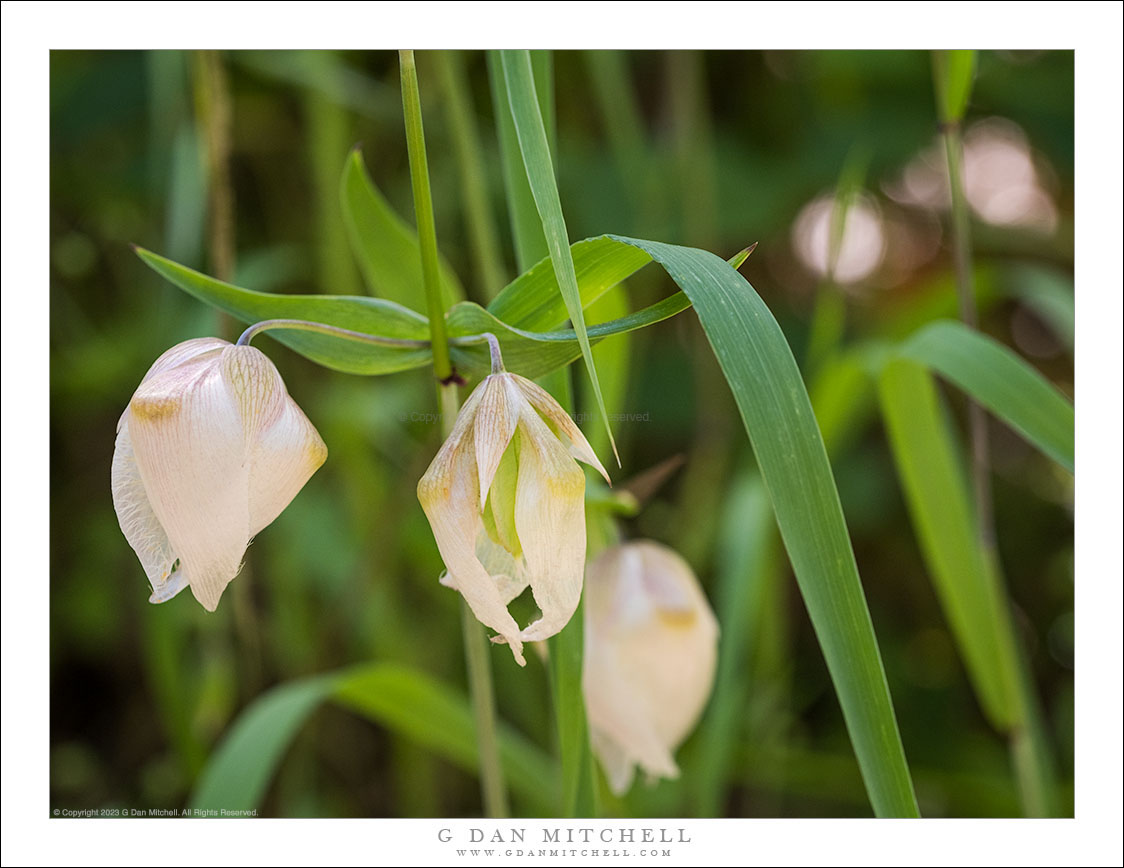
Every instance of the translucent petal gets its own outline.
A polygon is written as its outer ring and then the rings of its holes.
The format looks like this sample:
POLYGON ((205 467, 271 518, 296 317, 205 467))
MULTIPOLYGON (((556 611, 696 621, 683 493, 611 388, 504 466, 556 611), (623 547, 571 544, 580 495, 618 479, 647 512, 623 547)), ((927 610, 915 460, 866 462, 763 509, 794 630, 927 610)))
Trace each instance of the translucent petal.
POLYGON ((515 386, 526 399, 559 433, 566 441, 571 455, 596 469, 600 473, 607 483, 612 484, 609 476, 581 431, 572 418, 549 393, 532 381, 517 375, 511 375, 511 379, 515 386))
MULTIPOLYGON (((717 659, 718 624, 691 570, 679 554, 652 542, 635 542, 605 550, 587 569, 586 624, 583 681, 591 732, 600 734, 593 744, 611 742, 650 774, 665 776, 675 774, 672 754, 698 721, 712 688, 717 659)), ((619 758, 611 753, 601 758, 609 775, 619 764, 619 758)))
POLYGON ((240 411, 246 444, 249 473, 249 535, 253 536, 271 523, 284 510, 327 457, 326 446, 316 430, 289 395, 279 374, 271 361, 256 348, 232 346, 223 351, 221 362, 222 373, 230 387, 240 411))
MULTIPOLYGON (((630 761, 638 764, 650 773, 670 778, 678 777, 678 768, 671 754, 670 746, 661 736, 656 724, 656 716, 659 712, 645 691, 643 684, 637 684, 620 664, 612 646, 593 647, 586 652, 583 668, 583 689, 590 728, 602 743, 609 742, 616 745, 630 761)), ((666 660, 662 657, 648 663, 653 667, 661 665, 666 660)), ((616 759, 610 755, 609 761, 616 759)))
POLYGON ((136 463, 153 511, 180 561, 195 598, 213 612, 226 585, 238 573, 249 536, 249 489, 242 420, 236 400, 221 374, 220 357, 202 354, 181 365, 163 370, 144 381, 131 400, 127 426, 132 441, 136 463))
POLYGON ((527 627, 521 634, 523 641, 538 641, 556 634, 565 626, 576 609, 581 594, 586 544, 584 509, 585 475, 546 425, 528 406, 519 419, 520 445, 515 510, 515 522, 527 567, 527 575, 535 600, 542 612, 542 617, 527 627))
POLYGON ((202 337, 188 340, 174 346, 157 358, 144 377, 142 383, 161 372, 182 365, 207 353, 219 351, 232 346, 228 341, 213 337, 202 337))
POLYGON ((606 735, 603 730, 593 729, 590 734, 591 746, 604 771, 611 790, 618 797, 623 796, 630 788, 634 775, 634 763, 623 748, 606 735))
POLYGON ((176 557, 169 540, 150 503, 135 458, 127 421, 125 418, 119 426, 112 464, 111 478, 114 508, 124 535, 138 557, 153 589, 152 602, 162 602, 169 599, 185 586, 183 569, 173 573, 176 557))
POLYGON ((519 394, 508 389, 506 383, 510 375, 498 374, 487 377, 476 391, 481 393, 480 402, 474 417, 474 437, 479 481, 480 507, 483 508, 497 470, 515 431, 520 407, 525 401, 519 394))
POLYGON ((508 612, 497 583, 480 562, 476 554, 476 544, 483 531, 479 502, 479 479, 476 465, 471 411, 474 407, 471 395, 457 420, 453 431, 418 484, 418 496, 431 528, 449 575, 443 582, 460 592, 480 622, 497 631, 510 646, 516 661, 525 666, 518 625, 508 612))

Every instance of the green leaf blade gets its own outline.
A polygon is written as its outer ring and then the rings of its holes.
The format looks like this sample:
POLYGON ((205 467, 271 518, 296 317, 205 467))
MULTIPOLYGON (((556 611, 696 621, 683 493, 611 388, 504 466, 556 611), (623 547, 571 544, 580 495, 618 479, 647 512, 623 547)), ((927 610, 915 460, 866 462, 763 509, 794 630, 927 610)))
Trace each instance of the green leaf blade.
MULTIPOLYGON (((479 769, 474 719, 466 697, 424 673, 399 664, 376 663, 278 685, 257 698, 232 725, 206 766, 189 804, 195 808, 250 810, 259 807, 291 742, 314 711, 326 701, 334 701, 472 773, 479 769)), ((500 752, 511 786, 536 810, 549 817, 555 810, 560 789, 558 768, 544 752, 516 730, 501 722, 498 733, 500 752)))
POLYGON ((933 55, 934 78, 937 96, 938 114, 943 123, 955 123, 962 120, 968 104, 972 90, 976 64, 976 52, 972 50, 937 50, 933 55))
MULTIPOLYGON (((534 331, 541 331, 557 327, 570 316, 561 294, 552 261, 547 257, 528 269, 500 292, 487 307, 488 311, 512 326, 534 331)), ((651 257, 641 250, 606 236, 600 236, 575 242, 570 248, 583 309, 596 301, 611 288, 632 275, 651 261, 651 257)))
MULTIPOLYGON (((426 302, 419 242, 416 230, 394 210, 372 181, 365 167, 361 151, 357 148, 348 156, 340 183, 340 196, 344 221, 353 253, 368 286, 374 294, 416 310, 425 310, 426 302)), ((439 263, 439 273, 445 309, 464 298, 464 291, 454 271, 442 257, 439 263)))
MULTIPOLYGON (((139 247, 136 253, 149 267, 182 290, 248 324, 270 319, 301 319, 386 337, 414 340, 429 340, 428 323, 425 317, 392 301, 363 297, 264 293, 246 289, 222 282, 139 247)), ((372 345, 310 332, 278 329, 269 335, 317 364, 345 373, 368 375, 379 375, 414 369, 428 365, 431 357, 429 349, 372 345)))
POLYGON ((311 715, 331 693, 335 682, 330 676, 286 683, 261 696, 237 719, 209 760, 189 804, 194 809, 242 811, 258 808, 276 769, 296 734, 311 715))
POLYGON ((976 519, 966 476, 948 420, 941 407, 933 378, 921 364, 899 357, 886 363, 879 378, 879 394, 892 450, 908 505, 938 596, 984 712, 997 730, 1007 730, 1016 718, 1015 697, 1009 675, 1014 669, 1008 646, 998 628, 1005 618, 993 577, 978 540, 976 519))
MULTIPOLYGON (((459 337, 491 332, 498 338, 507 368, 529 378, 541 377, 580 358, 581 348, 576 332, 570 329, 547 332, 533 332, 509 326, 484 309, 469 301, 455 305, 446 318, 450 336, 459 337)), ((587 332, 592 344, 606 337, 640 329, 671 317, 690 307, 690 300, 680 292, 639 311, 590 327, 587 332)), ((452 356, 459 371, 483 376, 490 370, 487 350, 478 345, 471 347, 453 347, 452 356)))
POLYGON ((507 86, 508 100, 529 183, 541 221, 559 286, 579 342, 601 416, 615 456, 617 452, 600 386, 583 315, 581 298, 553 169, 548 139, 537 95, 530 55, 527 51, 502 50, 501 61, 507 86))
POLYGON ((829 463, 808 396, 791 351, 774 317, 747 281, 720 258, 704 251, 612 236, 645 249, 662 266, 691 299, 735 397, 771 498, 781 534, 831 675, 874 810, 880 816, 917 816, 917 806, 881 659, 829 463))
POLYGON ((1074 438, 1074 408, 1068 399, 1026 362, 1005 346, 959 322, 937 321, 921 329, 900 348, 900 354, 927 366, 963 390, 1019 433, 1030 443, 1071 472, 1075 469, 1074 438))

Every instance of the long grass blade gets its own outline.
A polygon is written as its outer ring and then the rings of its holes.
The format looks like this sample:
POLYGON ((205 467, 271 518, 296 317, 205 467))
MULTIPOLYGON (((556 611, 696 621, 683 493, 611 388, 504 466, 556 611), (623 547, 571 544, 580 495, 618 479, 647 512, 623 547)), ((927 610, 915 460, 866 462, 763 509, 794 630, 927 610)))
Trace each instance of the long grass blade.
POLYGON ((692 301, 734 395, 772 501, 778 525, 834 685, 875 813, 881 816, 916 816, 918 811, 885 674, 832 473, 806 390, 788 344, 773 316, 748 282, 725 261, 705 251, 618 237, 645 250, 660 263, 692 301))
POLYGON ((925 327, 903 344, 900 353, 929 367, 956 385, 1010 426, 1045 454, 1070 471, 1074 472, 1074 409, 1069 400, 1031 366, 1002 344, 958 322, 940 321, 925 327))
POLYGON ((509 105, 528 181, 541 221, 559 286, 579 342, 603 423, 608 433, 613 452, 617 454, 586 329, 578 284, 554 174, 547 133, 537 96, 530 54, 525 51, 503 50, 501 56, 509 105))
POLYGON ((1032 682, 1017 637, 997 560, 988 551, 976 532, 973 501, 948 418, 941 408, 932 375, 920 364, 908 358, 889 359, 880 376, 880 396, 896 464, 928 569, 982 708, 994 727, 1009 737, 1024 812, 1031 816, 1050 816, 1056 808, 1053 763, 1032 682))
POLYGON ((996 728, 1006 731, 1018 716, 1015 699, 1013 640, 1001 626, 1007 623, 1001 594, 978 539, 968 479, 931 375, 920 364, 902 358, 886 363, 879 382, 883 414, 905 495, 940 601, 984 712, 996 728))

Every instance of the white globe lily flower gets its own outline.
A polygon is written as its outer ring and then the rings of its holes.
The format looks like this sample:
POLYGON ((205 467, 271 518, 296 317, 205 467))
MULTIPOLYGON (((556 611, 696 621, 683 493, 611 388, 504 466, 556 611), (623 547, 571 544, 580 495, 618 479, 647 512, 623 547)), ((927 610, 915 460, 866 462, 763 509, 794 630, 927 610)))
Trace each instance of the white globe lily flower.
POLYGON ((165 352, 150 368, 119 421, 112 470, 113 502, 123 533, 140 560, 153 589, 151 603, 165 602, 187 587, 207 610, 214 611, 226 586, 239 571, 248 542, 282 512, 326 458, 326 447, 316 430, 289 395, 276 368, 260 350, 212 338, 188 340, 165 352))
POLYGON ((601 553, 588 567, 584 627, 583 689, 593 749, 614 793, 620 796, 630 788, 636 765, 652 777, 676 778, 679 770, 672 755, 698 721, 712 690, 717 660, 718 623, 690 567, 675 551, 653 542, 641 541, 614 546, 601 553))
POLYGON ((492 372, 472 393, 459 413, 452 432, 418 484, 418 497, 429 521, 447 571, 440 582, 462 594, 477 619, 500 635, 494 640, 508 643, 518 664, 525 665, 523 642, 543 640, 559 632, 575 613, 581 594, 586 548, 584 473, 574 459, 582 460, 609 478, 580 429, 551 395, 530 380, 503 370, 497 361, 492 372), (506 607, 529 585, 542 617, 521 629, 506 607))

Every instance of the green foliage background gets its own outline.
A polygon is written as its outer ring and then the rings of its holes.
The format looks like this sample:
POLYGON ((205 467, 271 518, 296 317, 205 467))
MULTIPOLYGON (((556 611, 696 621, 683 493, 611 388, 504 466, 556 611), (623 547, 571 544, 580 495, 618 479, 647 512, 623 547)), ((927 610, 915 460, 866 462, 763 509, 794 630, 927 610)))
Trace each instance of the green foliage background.
MULTIPOLYGON (((329 446, 329 460, 276 522, 256 539, 217 613, 209 615, 187 595, 150 607, 144 574, 117 527, 108 486, 115 425, 141 375, 161 352, 182 339, 211 334, 234 340, 239 325, 176 290, 132 255, 131 242, 211 273, 205 135, 213 107, 200 100, 199 57, 184 52, 53 52, 51 60, 51 803, 77 807, 182 807, 215 745, 241 710, 271 685, 370 661, 408 665, 462 691, 465 680, 457 596, 436 583, 442 566, 414 491, 439 442, 430 376, 424 369, 377 379, 342 375, 315 366, 268 338, 259 339, 329 446)), ((833 189, 856 148, 866 154, 865 185, 901 238, 939 236, 932 255, 893 275, 886 266, 846 296, 828 358, 861 341, 898 340, 957 306, 939 215, 899 207, 885 193, 906 164, 935 139, 936 115, 929 57, 917 52, 555 53, 555 164, 571 240, 612 232, 698 246, 727 257, 755 240, 761 245, 741 269, 767 302, 801 361, 835 472, 923 814, 1003 817, 1021 812, 1006 745, 980 709, 926 569, 877 408, 877 388, 860 364, 822 363, 823 293, 792 251, 793 221, 809 199, 833 189)), ((633 791, 607 810, 624 815, 863 816, 871 812, 819 647, 753 480, 753 459, 732 398, 692 311, 627 337, 628 378, 605 384, 608 412, 634 415, 613 425, 624 466, 613 477, 624 481, 676 455, 684 463, 625 526, 626 534, 667 542, 692 562, 724 626, 721 690, 680 756, 683 779, 633 791)), ((366 294, 340 207, 340 175, 357 142, 371 177, 395 210, 413 222, 395 54, 376 52, 234 52, 221 56, 229 84, 237 284, 262 291, 366 294)), ((967 119, 1002 116, 1024 129, 1058 210, 1058 226, 1049 235, 973 224, 982 330, 1017 351, 1072 396, 1073 54, 982 53, 967 119)), ((1057 768, 1061 813, 1072 813, 1073 703, 1073 478, 1001 424, 992 422, 997 544, 1057 768)), ((329 704, 301 730, 265 796, 263 813, 281 816, 442 816, 480 813, 477 780, 411 739, 329 704)), ((431 53, 418 56, 439 243, 470 299, 484 303, 516 275, 486 69, 481 53, 456 55, 452 74, 431 53), (475 261, 456 151, 463 122, 448 111, 451 87, 462 87, 472 106, 484 160, 483 196, 502 238, 502 263, 475 261)), ((547 672, 535 658, 519 671, 506 651, 492 655, 501 718, 549 753, 553 740, 547 672)), ((664 273, 650 268, 628 281, 625 309, 610 296, 592 323, 652 304, 675 290, 664 273)), ((585 428, 608 457, 584 376, 574 376, 585 428)), ((962 450, 965 430, 963 397, 942 385, 962 450)), ((516 810, 539 810, 516 794, 516 810)))

